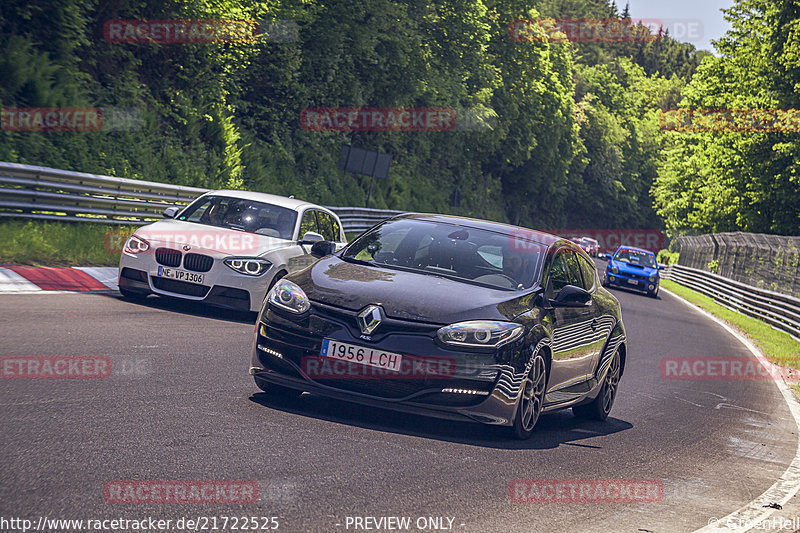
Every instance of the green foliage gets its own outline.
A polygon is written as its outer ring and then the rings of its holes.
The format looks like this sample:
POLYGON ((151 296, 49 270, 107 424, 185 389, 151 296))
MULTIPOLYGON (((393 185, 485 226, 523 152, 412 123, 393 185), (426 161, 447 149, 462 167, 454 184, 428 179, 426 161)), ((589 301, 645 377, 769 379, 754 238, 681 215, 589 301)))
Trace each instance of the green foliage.
MULTIPOLYGON (((657 209, 672 232, 698 232, 743 231, 784 234, 797 234, 800 223, 800 135, 796 132, 759 132, 685 133, 669 132, 666 136, 662 168, 654 188, 657 209)), ((716 44, 722 55, 705 59, 692 80, 684 89, 681 107, 696 109, 767 109, 800 107, 800 9, 794 0, 736 0, 734 6, 725 13, 733 29, 716 44)))
POLYGON ((679 252, 672 252, 666 249, 658 250, 657 257, 657 261, 660 265, 664 265, 677 264, 679 259, 679 252))
POLYGON ((0 223, 0 265, 93 266, 118 266, 122 243, 128 234, 132 234, 136 227, 116 226, 99 223, 69 222, 65 223, 35 220, 5 220, 0 223))
MULTIPOLYGON (((509 20, 542 16, 621 17, 610 0, 540 0, 536 11, 524 0, 329 0, 215 0, 100 2, 96 0, 5 0, 0 6, 0 105, 5 107, 88 106, 137 110, 143 119, 133 128, 112 131, 45 133, 0 131, 0 160, 212 188, 241 188, 290 195, 330 205, 364 205, 370 180, 344 174, 336 168, 342 143, 393 153, 389 179, 376 181, 371 201, 372 207, 462 214, 540 227, 661 227, 650 197, 651 185, 666 164, 656 112, 677 105, 681 90, 703 57, 692 48, 668 38, 646 43, 517 43, 508 37, 509 20), (315 132, 301 129, 299 115, 306 107, 361 107, 445 107, 486 112, 497 117, 487 128, 449 132, 315 132), (244 19, 288 21, 298 26, 297 40, 261 38, 241 43, 170 44, 118 44, 103 40, 103 23, 112 19, 244 19), (456 186, 462 191, 461 208, 450 208, 448 198, 456 186)), ((795 73, 797 60, 787 51, 783 69, 795 73)), ((794 145, 786 145, 774 158, 794 158, 794 145)), ((794 36, 797 28, 786 26, 785 35, 794 36)))

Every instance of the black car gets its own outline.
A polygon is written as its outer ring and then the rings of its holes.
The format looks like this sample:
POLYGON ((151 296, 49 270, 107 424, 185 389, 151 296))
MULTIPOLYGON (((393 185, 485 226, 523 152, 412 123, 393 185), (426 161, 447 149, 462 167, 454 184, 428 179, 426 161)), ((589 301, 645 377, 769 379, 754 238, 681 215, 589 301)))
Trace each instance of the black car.
POLYGON ((269 293, 258 319, 250 371, 258 387, 267 393, 284 394, 302 391, 378 407, 431 416, 511 427, 516 438, 529 438, 541 412, 570 407, 577 416, 605 420, 611 410, 628 355, 619 302, 600 285, 594 263, 579 246, 565 239, 504 224, 450 216, 413 214, 396 216, 372 228, 334 255, 331 243, 317 242, 312 252, 324 257, 310 267, 281 279, 269 293))

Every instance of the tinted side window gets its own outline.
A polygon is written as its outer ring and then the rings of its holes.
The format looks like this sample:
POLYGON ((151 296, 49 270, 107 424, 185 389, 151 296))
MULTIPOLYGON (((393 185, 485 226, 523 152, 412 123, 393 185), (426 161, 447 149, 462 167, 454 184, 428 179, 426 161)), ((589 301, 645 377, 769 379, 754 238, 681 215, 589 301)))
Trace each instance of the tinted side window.
POLYGON ((584 284, 580 286, 587 290, 592 290, 595 285, 596 281, 596 272, 595 265, 581 256, 578 256, 580 266, 584 284))
POLYGON ((319 233, 316 219, 315 210, 307 210, 304 214, 301 223, 299 235, 299 238, 303 239, 302 238, 305 234, 305 233, 310 231, 319 233))
POLYGON ((331 222, 331 226, 332 224, 334 238, 330 240, 338 242, 341 238, 341 227, 335 216, 329 215, 331 222))
POLYGON ((579 266, 577 260, 577 256, 572 252, 567 250, 563 250, 558 252, 554 259, 550 273, 553 292, 557 294, 565 285, 573 285, 579 287, 583 285, 579 266))
POLYGON ((338 225, 336 225, 335 221, 328 213, 321 211, 316 211, 319 230, 319 232, 327 241, 338 241, 339 234, 338 229, 338 225))
POLYGON ((550 271, 550 276, 552 288, 554 293, 558 293, 563 287, 569 284, 569 269, 567 264, 565 252, 562 251, 557 253, 553 261, 550 271))

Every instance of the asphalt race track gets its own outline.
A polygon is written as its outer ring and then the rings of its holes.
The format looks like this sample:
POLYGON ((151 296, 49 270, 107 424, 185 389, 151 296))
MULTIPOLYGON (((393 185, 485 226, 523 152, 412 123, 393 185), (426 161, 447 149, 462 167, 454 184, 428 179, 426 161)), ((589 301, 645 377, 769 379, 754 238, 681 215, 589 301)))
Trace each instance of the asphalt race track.
POLYGON ((278 516, 279 531, 306 532, 348 531, 347 517, 450 517, 453 531, 633 531, 667 532, 692 531, 747 504, 772 485, 794 458, 797 443, 796 426, 782 395, 771 381, 683 381, 662 379, 658 363, 665 356, 747 356, 749 352, 724 330, 665 293, 657 300, 615 289, 623 307, 629 342, 629 360, 612 416, 607 423, 579 421, 568 411, 543 416, 531 441, 518 442, 487 426, 416 418, 307 395, 291 400, 274 400, 259 392, 248 373, 254 317, 152 297, 142 304, 128 302, 113 294, 64 294, 0 295, 0 355, 108 355, 115 369, 107 379, 3 379, 0 393, 1 423, 0 513, 2 517, 85 519, 219 516, 278 516), (235 505, 130 505, 105 503, 103 485, 114 480, 257 480, 260 498, 257 503, 235 505), (663 501, 647 503, 512 503, 508 484, 517 479, 657 479, 664 485, 663 501))

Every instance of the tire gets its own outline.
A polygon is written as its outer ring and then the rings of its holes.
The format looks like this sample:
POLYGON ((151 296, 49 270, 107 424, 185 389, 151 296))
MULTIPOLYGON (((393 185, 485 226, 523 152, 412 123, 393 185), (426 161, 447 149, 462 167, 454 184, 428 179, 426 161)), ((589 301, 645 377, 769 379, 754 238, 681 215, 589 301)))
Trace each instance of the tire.
POLYGON ((608 417, 613 407, 618 388, 621 366, 619 351, 615 351, 610 365, 605 377, 600 391, 597 397, 590 403, 573 407, 573 412, 576 417, 601 421, 605 421, 608 417))
POLYGON ((297 390, 285 387, 264 381, 254 377, 254 381, 256 385, 261 391, 274 397, 291 398, 299 397, 302 393, 302 391, 297 390))
POLYGON ((128 289, 122 288, 120 286, 119 291, 123 298, 133 301, 142 301, 147 297, 149 293, 145 293, 136 291, 132 291, 128 289))
POLYGON ((542 411, 547 381, 547 368, 545 360, 541 355, 536 354, 529 371, 523 382, 519 402, 513 424, 511 429, 513 437, 520 440, 528 440, 533 433, 536 424, 542 411))

